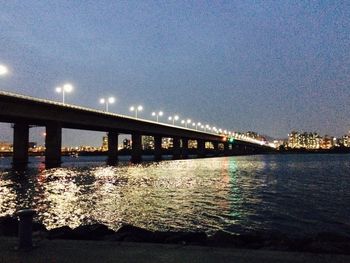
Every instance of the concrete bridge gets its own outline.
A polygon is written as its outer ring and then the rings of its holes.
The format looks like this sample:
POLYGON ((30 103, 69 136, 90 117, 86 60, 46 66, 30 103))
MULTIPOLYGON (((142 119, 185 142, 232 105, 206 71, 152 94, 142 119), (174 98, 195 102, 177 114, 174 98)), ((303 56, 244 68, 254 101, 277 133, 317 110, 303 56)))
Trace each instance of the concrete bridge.
POLYGON ((60 166, 61 162, 61 152, 62 128, 76 129, 98 131, 103 131, 108 133, 108 164, 115 164, 118 159, 118 152, 117 147, 119 134, 131 134, 132 143, 131 158, 133 162, 139 162, 142 158, 142 136, 154 136, 154 152, 155 160, 160 160, 162 156, 162 137, 169 137, 173 139, 172 155, 176 159, 188 157, 188 140, 197 140, 197 147, 194 152, 201 157, 205 157, 211 151, 212 155, 225 155, 246 154, 263 153, 272 150, 269 147, 254 143, 241 140, 234 140, 234 142, 230 142, 225 135, 215 134, 207 132, 199 131, 172 125, 134 118, 112 113, 71 105, 36 98, 0 91, 0 122, 13 123, 13 167, 25 167, 28 162, 28 153, 29 129, 31 125, 46 127, 45 148, 45 163, 47 168, 60 166), (206 146, 206 142, 210 142, 214 149, 209 150, 206 146))

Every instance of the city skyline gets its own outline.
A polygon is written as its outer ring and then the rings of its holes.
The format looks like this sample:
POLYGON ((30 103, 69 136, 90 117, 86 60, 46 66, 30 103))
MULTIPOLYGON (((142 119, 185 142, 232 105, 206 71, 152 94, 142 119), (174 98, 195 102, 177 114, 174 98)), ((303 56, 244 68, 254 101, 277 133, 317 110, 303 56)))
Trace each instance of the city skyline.
MULTIPOLYGON (((23 3, 4 3, 0 13, 1 28, 0 63, 9 66, 9 75, 0 77, 0 89, 42 98, 60 101, 61 97, 55 91, 55 87, 70 81, 76 89, 67 97, 67 103, 102 109, 99 99, 113 95, 117 101, 109 107, 109 111, 129 115, 129 106, 142 104, 144 108, 141 118, 152 119, 151 112, 162 110, 166 116, 177 114, 184 118, 242 132, 251 130, 276 138, 283 138, 292 130, 316 130, 323 134, 344 135, 349 129, 350 122, 348 116, 350 95, 346 92, 349 86, 349 45, 350 25, 349 18, 350 4, 338 1, 327 3, 248 3, 241 1, 230 3, 175 3, 137 2, 117 3, 106 1, 93 4, 78 1, 54 3, 29 2, 23 3)), ((86 141, 100 143, 101 134, 76 131, 70 131, 63 135, 64 142, 79 145, 86 141)), ((1 141, 12 136, 10 126, 1 124, 1 141)), ((167 122, 164 115, 162 122, 167 122)))

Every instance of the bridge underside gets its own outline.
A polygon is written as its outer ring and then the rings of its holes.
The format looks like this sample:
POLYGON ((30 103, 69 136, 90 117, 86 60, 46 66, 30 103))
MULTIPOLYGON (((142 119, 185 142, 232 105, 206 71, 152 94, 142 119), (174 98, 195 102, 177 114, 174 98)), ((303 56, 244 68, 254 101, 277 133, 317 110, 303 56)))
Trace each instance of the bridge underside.
POLYGON ((234 155, 263 153, 271 151, 271 148, 243 141, 237 140, 231 145, 224 136, 210 133, 202 132, 180 127, 127 117, 120 115, 107 113, 89 109, 26 97, 4 94, 4 92, 0 92, 0 122, 13 123, 14 134, 13 141, 13 166, 26 166, 28 159, 29 129, 31 125, 46 127, 45 148, 45 162, 47 167, 56 167, 61 165, 61 153, 62 129, 65 128, 107 132, 108 136, 108 164, 116 164, 118 159, 118 134, 131 134, 132 140, 131 159, 134 163, 142 160, 142 156, 145 152, 142 148, 142 136, 153 136, 154 140, 154 146, 153 153, 156 160, 161 160, 164 150, 161 145, 163 137, 173 138, 173 147, 169 150, 174 159, 187 158, 190 153, 200 157, 225 155, 223 156, 234 155), (189 140, 195 140, 197 147, 194 149, 189 149, 189 140), (211 149, 206 146, 209 141, 211 149))

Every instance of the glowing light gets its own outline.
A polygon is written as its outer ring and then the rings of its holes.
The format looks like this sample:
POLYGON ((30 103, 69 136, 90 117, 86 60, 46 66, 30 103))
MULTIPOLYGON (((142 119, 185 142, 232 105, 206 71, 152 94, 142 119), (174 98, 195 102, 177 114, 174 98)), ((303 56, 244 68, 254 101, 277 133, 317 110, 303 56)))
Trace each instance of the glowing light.
POLYGON ((63 85, 63 89, 64 91, 70 93, 68 92, 72 92, 73 88, 73 85, 69 83, 63 85))
POLYGON ((4 65, 0 64, 0 75, 6 75, 8 72, 8 68, 4 65))
MULTIPOLYGON (((157 112, 159 113, 154 112, 153 111, 151 115, 156 117, 157 122, 159 122, 159 117, 163 116, 163 112, 161 111, 157 112)), ((171 118, 170 116, 169 118, 171 118)))
POLYGON ((115 98, 113 97, 108 97, 110 98, 105 99, 107 98, 101 98, 100 100, 100 104, 105 104, 105 111, 108 112, 109 104, 113 104, 115 102, 115 98))
POLYGON ((55 88, 55 91, 58 93, 62 93, 62 103, 65 103, 65 95, 66 91, 68 93, 72 92, 73 88, 73 85, 69 83, 64 84, 63 86, 59 86, 55 88))
POLYGON ((130 111, 135 111, 135 118, 138 118, 138 112, 143 110, 143 107, 140 105, 136 107, 132 106, 130 107, 130 111))

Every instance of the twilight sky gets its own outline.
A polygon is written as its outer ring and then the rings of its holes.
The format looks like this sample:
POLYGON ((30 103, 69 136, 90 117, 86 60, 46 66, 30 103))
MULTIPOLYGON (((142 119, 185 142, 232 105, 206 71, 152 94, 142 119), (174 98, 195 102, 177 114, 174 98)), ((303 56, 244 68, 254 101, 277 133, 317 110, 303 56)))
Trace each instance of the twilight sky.
MULTIPOLYGON (((350 1, 249 1, 245 0, 223 1, 78 1, 22 1, 2 1, 0 11, 0 64, 6 64, 11 71, 9 75, 0 78, 0 89, 47 99, 59 100, 60 96, 54 92, 56 86, 68 81, 74 84, 76 90, 67 96, 67 103, 99 108, 98 99, 102 96, 114 95, 118 101, 109 110, 123 114, 129 114, 129 105, 141 104, 145 107, 141 117, 150 118, 152 110, 163 110, 167 116, 177 113, 182 117, 237 131, 251 130, 274 137, 285 137, 291 129, 311 131, 339 136, 347 133, 350 127, 350 1)), ((64 135, 64 144, 85 144, 100 145, 101 134, 69 132, 64 135)), ((0 141, 11 138, 9 124, 0 126, 0 141)))

